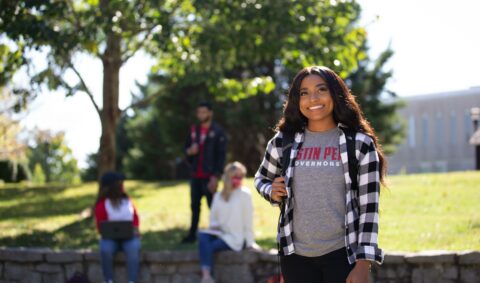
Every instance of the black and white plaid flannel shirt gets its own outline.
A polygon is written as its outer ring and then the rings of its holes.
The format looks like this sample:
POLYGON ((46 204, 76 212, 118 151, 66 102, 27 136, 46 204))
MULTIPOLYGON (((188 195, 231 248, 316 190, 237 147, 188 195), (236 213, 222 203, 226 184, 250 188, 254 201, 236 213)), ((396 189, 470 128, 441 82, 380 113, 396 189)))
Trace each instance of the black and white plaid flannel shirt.
MULTIPOLYGON (((368 136, 362 133, 356 133, 355 153, 359 162, 358 177, 358 191, 351 190, 351 180, 349 174, 348 158, 345 132, 340 131, 339 144, 344 171, 346 191, 345 240, 349 263, 354 263, 358 258, 382 263, 384 255, 382 250, 378 248, 379 196, 380 187, 379 158, 373 140, 368 136)), ((285 182, 288 195, 285 201, 285 212, 280 220, 277 241, 280 246, 279 254, 284 255, 289 255, 295 252, 293 224, 293 195, 292 191, 294 163, 297 152, 302 146, 304 139, 304 133, 296 133, 290 154, 290 163, 286 171, 285 182)), ((273 205, 279 205, 271 199, 272 181, 281 175, 282 161, 282 133, 278 132, 267 144, 264 158, 255 176, 255 187, 262 196, 273 205)))

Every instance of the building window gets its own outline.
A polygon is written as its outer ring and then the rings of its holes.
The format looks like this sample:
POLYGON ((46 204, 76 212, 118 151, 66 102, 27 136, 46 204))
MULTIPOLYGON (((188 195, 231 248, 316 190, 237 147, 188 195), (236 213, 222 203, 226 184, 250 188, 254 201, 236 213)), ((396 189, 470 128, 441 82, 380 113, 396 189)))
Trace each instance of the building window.
POLYGON ((409 145, 411 147, 415 147, 415 120, 414 116, 410 116, 409 121, 408 129, 409 129, 408 135, 409 145))
POLYGON ((444 137, 443 133, 444 131, 443 126, 443 121, 441 113, 438 112, 436 116, 436 130, 435 128, 436 134, 436 141, 437 145, 440 145, 444 143, 444 137))
POLYGON ((455 145, 457 140, 456 125, 457 121, 456 117, 456 113, 455 112, 451 112, 450 119, 450 143, 453 145, 455 145))
POLYGON ((428 145, 428 137, 429 133, 428 124, 428 116, 424 115, 422 118, 422 132, 423 138, 422 136, 423 145, 428 145))

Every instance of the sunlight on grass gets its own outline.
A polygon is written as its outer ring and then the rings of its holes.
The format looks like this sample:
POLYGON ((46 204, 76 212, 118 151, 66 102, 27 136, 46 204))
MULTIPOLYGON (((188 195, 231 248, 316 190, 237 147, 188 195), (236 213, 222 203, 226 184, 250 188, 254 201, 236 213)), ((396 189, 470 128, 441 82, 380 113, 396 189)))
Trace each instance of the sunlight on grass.
MULTIPOLYGON (((389 178, 389 188, 382 191, 380 210, 380 246, 386 251, 416 251, 430 249, 455 250, 480 250, 480 214, 477 210, 480 197, 480 172, 463 172, 459 173, 394 176, 389 178)), ((79 186, 64 188, 32 188, 6 185, 0 188, 0 246, 28 246, 33 247, 48 246, 56 249, 77 248, 97 248, 98 238, 92 218, 83 218, 80 213, 92 206, 98 189, 96 183, 87 183, 79 186)), ((186 233, 190 223, 189 182, 157 182, 127 181, 125 187, 139 210, 141 221, 142 245, 145 250, 180 249, 195 249, 196 245, 180 245, 179 242, 186 233)), ((255 211, 255 234, 257 242, 266 249, 276 248, 275 235, 279 209, 271 206, 253 189, 253 179, 247 179, 245 184, 251 187, 255 211)), ((208 208, 204 198, 202 205, 200 227, 206 227, 208 223, 208 208)))
POLYGON ((480 172, 463 172, 461 173, 435 174, 425 174, 390 177, 390 188, 383 191, 381 196, 380 235, 379 243, 387 250, 406 251, 415 251, 435 249, 454 250, 480 250, 480 214, 478 210, 478 200, 480 200, 480 172))

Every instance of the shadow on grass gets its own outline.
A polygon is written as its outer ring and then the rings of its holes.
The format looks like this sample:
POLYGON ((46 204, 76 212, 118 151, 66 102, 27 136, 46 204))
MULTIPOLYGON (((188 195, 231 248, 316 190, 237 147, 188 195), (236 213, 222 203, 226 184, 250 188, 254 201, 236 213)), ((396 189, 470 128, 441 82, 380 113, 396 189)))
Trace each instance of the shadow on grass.
MULTIPOLYGON (((76 221, 51 232, 40 230, 34 230, 28 233, 21 234, 14 237, 0 237, 0 246, 11 247, 46 247, 54 249, 91 249, 98 250, 98 236, 93 218, 89 217, 81 220, 76 221)), ((198 242, 189 244, 181 244, 181 240, 187 233, 187 229, 179 228, 172 228, 172 229, 157 231, 147 231, 142 233, 142 251, 149 251, 174 250, 196 250, 198 242)), ((264 250, 276 249, 276 242, 274 238, 263 238, 255 240, 264 250)))
POLYGON ((126 191, 131 198, 136 199, 145 196, 147 192, 141 190, 147 186, 152 186, 157 190, 167 189, 173 187, 184 185, 188 187, 189 187, 189 181, 187 180, 174 180, 170 181, 143 181, 143 183, 134 185, 130 184, 126 186, 126 191))
MULTIPOLYGON (((55 249, 81 249, 88 248, 98 250, 98 241, 99 237, 96 230, 93 218, 87 218, 69 224, 51 232, 36 230, 13 237, 4 237, 0 238, 0 246, 11 247, 36 247, 34 248, 45 247, 55 249)), ((187 244, 180 244, 181 239, 186 235, 187 230, 178 228, 161 231, 149 231, 142 233, 142 250, 147 251, 174 250, 197 250, 197 243, 187 244)))
POLYGON ((172 250, 197 250, 197 243, 185 244, 180 243, 182 239, 186 236, 188 231, 186 229, 178 228, 173 228, 168 230, 156 231, 149 231, 142 233, 142 250, 147 251, 172 250))
MULTIPOLYGON (((35 217, 40 218, 50 216, 55 216, 73 214, 77 213, 82 210, 93 205, 96 197, 97 191, 87 195, 68 197, 64 197, 60 199, 55 199, 56 195, 63 192, 64 190, 72 188, 72 186, 59 186, 47 187, 39 186, 41 187, 24 188, 12 187, 8 187, 0 189, 0 199, 3 201, 15 201, 13 205, 0 207, 0 214, 3 219, 13 219, 27 217, 35 217)), ((146 184, 139 184, 128 188, 128 194, 134 199, 138 199, 145 196, 145 192, 142 191, 146 184)), ((156 186, 159 190, 173 186, 183 185, 185 181, 168 181, 164 182, 152 182, 151 184, 156 186)))
POLYGON ((13 237, 6 237, 0 238, 0 246, 17 247, 46 247, 54 249, 69 249, 92 248, 96 248, 98 244, 94 221, 91 217, 71 223, 51 232, 40 230, 36 230, 13 237))
POLYGON ((37 190, 33 197, 30 192, 25 193, 21 192, 17 197, 18 199, 17 204, 9 206, 0 207, 0 213, 3 219, 11 219, 27 217, 33 217, 38 218, 63 215, 75 214, 92 205, 96 197, 92 194, 81 196, 76 196, 59 199, 55 199, 55 195, 59 191, 47 189, 49 191, 37 190))
POLYGON ((26 188, 19 185, 15 186, 11 185, 0 188, 0 198, 4 201, 9 201, 14 200, 20 198, 32 198, 38 196, 38 194, 50 194, 62 192, 68 188, 72 188, 65 186, 40 186, 30 187, 26 188))

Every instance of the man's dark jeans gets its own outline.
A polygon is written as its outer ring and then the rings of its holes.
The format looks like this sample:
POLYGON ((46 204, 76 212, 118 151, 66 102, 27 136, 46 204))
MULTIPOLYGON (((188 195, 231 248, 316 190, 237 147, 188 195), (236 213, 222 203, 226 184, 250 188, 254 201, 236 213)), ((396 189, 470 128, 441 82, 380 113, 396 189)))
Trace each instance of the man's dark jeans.
POLYGON ((204 195, 206 197, 209 208, 211 207, 212 200, 213 196, 211 192, 209 191, 207 186, 209 182, 209 179, 200 179, 192 178, 190 184, 191 208, 192 216, 191 221, 191 225, 189 233, 189 237, 195 237, 197 232, 200 215, 201 200, 204 195))

